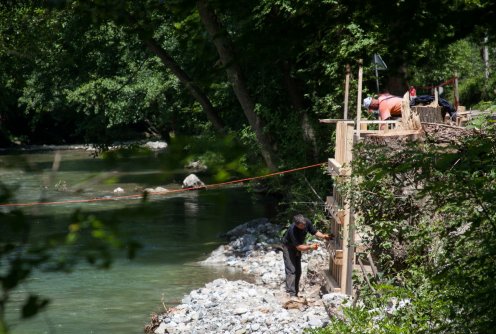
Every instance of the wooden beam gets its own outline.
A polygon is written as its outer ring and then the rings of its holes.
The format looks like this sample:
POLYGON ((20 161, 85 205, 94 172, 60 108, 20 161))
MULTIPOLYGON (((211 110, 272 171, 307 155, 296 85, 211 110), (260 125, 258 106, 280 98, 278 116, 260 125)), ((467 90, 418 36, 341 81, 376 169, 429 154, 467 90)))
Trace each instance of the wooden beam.
POLYGON ((459 105, 459 97, 458 80, 458 74, 459 73, 455 72, 454 79, 454 106, 455 110, 457 110, 459 105))
POLYGON ((328 291, 333 292, 340 292, 342 291, 340 286, 332 276, 330 272, 326 270, 324 275, 326 283, 326 287, 328 291))
POLYGON ((337 249, 332 249, 330 253, 330 258, 333 264, 341 266, 343 263, 343 250, 337 249))
POLYGON ((354 259, 354 233, 353 222, 351 218, 351 206, 347 202, 344 209, 345 213, 342 230, 343 236, 342 235, 343 262, 343 266, 341 272, 341 283, 342 291, 350 296, 352 293, 352 275, 354 259))
POLYGON ((330 258, 333 264, 335 265, 342 266, 343 264, 343 260, 342 258, 338 258, 332 257, 330 258))
POLYGON ((351 70, 349 64, 347 64, 346 67, 345 89, 344 104, 344 113, 343 117, 344 119, 348 119, 348 105, 349 95, 350 75, 351 70))
POLYGON ((346 168, 341 165, 336 159, 331 158, 329 159, 328 160, 328 171, 330 175, 335 176, 350 176, 351 172, 350 168, 346 168))
POLYGON ((322 123, 331 123, 331 124, 340 122, 353 123, 354 125, 354 121, 350 120, 342 119, 319 119, 319 122, 322 123))
POLYGON ((356 121, 357 119, 357 125, 356 129, 357 133, 357 137, 359 140, 360 136, 360 132, 361 128, 360 128, 362 101, 362 85, 363 69, 362 64, 363 66, 363 60, 359 58, 358 64, 359 68, 358 76, 358 80, 357 107, 357 116, 356 121))
POLYGON ((341 209, 333 196, 327 196, 325 205, 326 209, 332 217, 333 217, 337 224, 343 224, 345 220, 346 214, 345 210, 342 207, 341 209))
POLYGON ((398 120, 362 120, 361 123, 368 124, 396 124, 401 122, 398 120))

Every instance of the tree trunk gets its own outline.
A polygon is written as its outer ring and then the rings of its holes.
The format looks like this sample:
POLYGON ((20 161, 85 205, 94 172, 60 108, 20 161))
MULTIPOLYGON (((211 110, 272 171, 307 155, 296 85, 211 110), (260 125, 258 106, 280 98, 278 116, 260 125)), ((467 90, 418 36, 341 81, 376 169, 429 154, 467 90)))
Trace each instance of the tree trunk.
POLYGON ((222 28, 216 15, 212 8, 207 4, 207 0, 197 0, 197 7, 202 21, 207 31, 211 37, 219 55, 221 61, 226 70, 228 79, 231 83, 235 94, 252 129, 255 133, 260 146, 262 155, 268 167, 272 170, 276 170, 276 156, 269 139, 263 130, 263 125, 261 120, 255 111, 255 104, 249 92, 241 69, 235 60, 233 47, 222 28))
POLYGON ((225 132, 224 125, 218 114, 207 96, 177 63, 154 39, 141 36, 148 49, 161 59, 162 63, 173 73, 186 88, 191 95, 199 102, 207 116, 208 119, 219 133, 224 134, 225 132))
POLYGON ((300 90, 299 85, 297 81, 291 74, 291 66, 288 62, 284 62, 283 67, 283 72, 285 85, 288 92, 289 98, 291 103, 293 107, 301 116, 300 120, 301 122, 301 127, 303 131, 303 137, 305 141, 311 144, 312 150, 311 155, 316 162, 318 159, 318 153, 315 131, 310 122, 309 117, 304 104, 304 100, 300 90))

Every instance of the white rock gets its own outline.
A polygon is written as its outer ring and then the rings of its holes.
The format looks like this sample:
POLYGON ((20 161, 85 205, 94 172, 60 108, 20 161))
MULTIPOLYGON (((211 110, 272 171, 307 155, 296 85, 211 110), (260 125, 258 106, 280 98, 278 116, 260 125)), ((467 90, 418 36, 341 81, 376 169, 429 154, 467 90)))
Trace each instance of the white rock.
POLYGON ((238 307, 240 308, 236 308, 233 312, 233 314, 238 315, 240 315, 248 312, 248 309, 243 307, 238 307))
POLYGON ((125 192, 123 188, 117 187, 119 188, 114 189, 113 192, 113 193, 118 194, 124 193, 125 192))
POLYGON ((143 146, 152 150, 162 150, 166 148, 168 146, 166 142, 158 141, 150 141, 146 143, 143 146))
POLYGON ((155 330, 154 333, 157 334, 165 334, 166 329, 167 327, 166 323, 162 322, 155 330))
POLYGON ((185 188, 189 188, 204 187, 205 185, 195 174, 191 174, 187 176, 183 181, 182 187, 185 188))

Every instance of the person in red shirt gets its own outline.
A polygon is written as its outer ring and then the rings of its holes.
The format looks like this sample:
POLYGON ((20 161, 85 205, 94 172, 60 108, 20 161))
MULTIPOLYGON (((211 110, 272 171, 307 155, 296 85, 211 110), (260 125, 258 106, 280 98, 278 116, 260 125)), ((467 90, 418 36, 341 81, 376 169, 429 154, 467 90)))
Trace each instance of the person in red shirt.
POLYGON ((414 86, 410 86, 409 91, 410 98, 415 97, 416 95, 416 90, 414 86))
POLYGON ((368 109, 369 112, 377 112, 380 120, 387 120, 393 117, 401 117, 401 112, 402 98, 397 96, 392 95, 388 93, 381 93, 377 99, 370 97, 365 98, 363 102, 363 106, 368 109))

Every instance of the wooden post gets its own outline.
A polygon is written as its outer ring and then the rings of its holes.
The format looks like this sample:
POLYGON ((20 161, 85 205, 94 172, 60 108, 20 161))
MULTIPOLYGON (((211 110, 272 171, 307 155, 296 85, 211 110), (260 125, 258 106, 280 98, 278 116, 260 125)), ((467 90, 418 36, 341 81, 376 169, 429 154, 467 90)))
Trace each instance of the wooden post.
POLYGON ((455 111, 459 110, 458 109, 459 103, 459 99, 458 82, 458 76, 457 72, 455 72, 454 81, 454 103, 455 111))
POLYGON ((346 68, 345 88, 344 105, 344 114, 343 118, 346 119, 348 119, 348 111, 349 93, 350 73, 351 72, 349 63, 348 65, 347 63, 346 68))
POLYGON ((358 140, 360 139, 360 122, 361 118, 362 98, 362 85, 363 69, 362 64, 363 66, 363 60, 359 59, 358 63, 359 67, 358 78, 358 84, 357 105, 357 123, 356 132, 358 140))
POLYGON ((343 271, 346 271, 345 276, 345 280, 342 282, 345 287, 345 293, 348 295, 352 295, 353 285, 352 279, 354 263, 355 263, 355 241, 354 214, 353 209, 348 202, 345 208, 347 211, 348 221, 348 225, 345 224, 344 228, 348 233, 345 232, 344 235, 348 234, 347 235, 347 239, 343 242, 343 249, 345 249, 343 259, 344 266, 343 271))

